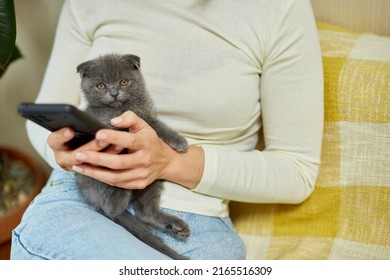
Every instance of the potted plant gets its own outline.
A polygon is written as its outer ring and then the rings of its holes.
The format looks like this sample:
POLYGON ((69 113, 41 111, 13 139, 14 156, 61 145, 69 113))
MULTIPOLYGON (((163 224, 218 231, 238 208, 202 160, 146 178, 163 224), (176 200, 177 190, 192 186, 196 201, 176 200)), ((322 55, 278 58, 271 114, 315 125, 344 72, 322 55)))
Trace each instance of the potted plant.
POLYGON ((15 44, 16 38, 16 20, 15 15, 14 4, 13 0, 0 0, 0 31, 1 29, 0 38, 0 46, 1 44, 0 53, 0 77, 2 76, 6 69, 8 65, 17 59, 21 57, 21 55, 18 49, 15 44))
MULTIPOLYGON (((30 156, 18 150, 8 147, 0 147, 0 259, 9 259, 11 231, 17 226, 24 212, 28 205, 38 193, 48 177, 47 176, 42 166, 30 156)), ((0 79, 10 63, 22 56, 15 45, 16 35, 16 24, 14 4, 13 0, 0 0, 0 75, 0 79)))
POLYGON ((41 165, 30 156, 15 149, 8 147, 0 147, 0 259, 5 259, 9 258, 11 234, 12 230, 18 225, 25 210, 29 204, 40 191, 46 180, 47 176, 41 165))

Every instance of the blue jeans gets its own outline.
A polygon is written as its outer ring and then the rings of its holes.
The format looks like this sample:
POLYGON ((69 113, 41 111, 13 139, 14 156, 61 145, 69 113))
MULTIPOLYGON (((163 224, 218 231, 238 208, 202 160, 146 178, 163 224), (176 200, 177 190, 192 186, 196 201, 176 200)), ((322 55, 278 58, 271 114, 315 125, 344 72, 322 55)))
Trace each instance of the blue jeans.
MULTIPOLYGON (((167 259, 169 258, 138 240, 124 229, 96 211, 83 200, 78 191, 74 175, 63 171, 55 170, 40 194, 35 198, 26 211, 20 224, 13 232, 11 255, 11 259, 116 259, 167 259)), ((245 248, 241 240, 235 232, 229 217, 223 218, 206 216, 166 209, 163 209, 169 213, 179 216, 189 224, 191 231, 190 237, 185 241, 179 241, 164 233, 156 233, 168 245, 181 254, 193 259, 245 259, 245 248)))

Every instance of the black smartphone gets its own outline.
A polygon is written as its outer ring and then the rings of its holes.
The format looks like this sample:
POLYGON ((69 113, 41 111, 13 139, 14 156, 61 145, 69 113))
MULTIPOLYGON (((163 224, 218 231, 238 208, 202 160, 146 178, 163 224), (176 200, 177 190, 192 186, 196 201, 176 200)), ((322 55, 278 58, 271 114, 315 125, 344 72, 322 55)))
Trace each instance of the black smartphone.
POLYGON ((56 104, 34 103, 21 103, 18 107, 18 113, 25 118, 30 120, 47 129, 52 132, 64 127, 71 127, 75 132, 75 137, 67 143, 73 148, 76 148, 88 142, 94 138, 97 131, 106 127, 96 119, 72 105, 68 104, 56 104))

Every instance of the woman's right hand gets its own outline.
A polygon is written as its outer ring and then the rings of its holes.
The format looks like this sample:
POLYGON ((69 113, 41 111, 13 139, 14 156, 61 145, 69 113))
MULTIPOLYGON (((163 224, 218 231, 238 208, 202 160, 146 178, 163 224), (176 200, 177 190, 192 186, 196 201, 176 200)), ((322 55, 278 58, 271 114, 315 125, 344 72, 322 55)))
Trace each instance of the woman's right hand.
MULTIPOLYGON (((108 144, 102 142, 94 139, 76 149, 71 149, 67 143, 69 141, 75 136, 74 131, 70 128, 66 127, 51 133, 48 138, 48 144, 54 152, 56 162, 60 166, 65 170, 72 171, 72 166, 79 164, 82 162, 77 160, 75 155, 79 152, 84 150, 95 151, 100 151, 106 148, 108 144)), ((112 148, 117 153, 119 152, 112 148)))

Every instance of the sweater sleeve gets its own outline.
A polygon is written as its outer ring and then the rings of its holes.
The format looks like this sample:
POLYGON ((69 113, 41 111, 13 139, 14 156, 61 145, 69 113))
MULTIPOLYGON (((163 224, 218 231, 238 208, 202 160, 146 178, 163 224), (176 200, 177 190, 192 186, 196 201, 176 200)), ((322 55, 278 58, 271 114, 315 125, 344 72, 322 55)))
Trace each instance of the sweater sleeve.
MULTIPOLYGON (((90 41, 87 35, 82 33, 82 29, 69 1, 65 1, 61 13, 57 27, 56 34, 52 51, 41 88, 38 96, 36 100, 37 103, 69 103, 75 105, 79 105, 80 99, 79 78, 76 72, 76 68, 79 63, 84 60, 90 47, 90 41)), ((55 161, 53 152, 47 143, 47 138, 50 132, 30 121, 27 121, 26 125, 29 138, 33 146, 41 157, 45 159, 51 167, 56 168, 59 167, 55 161)))
POLYGON ((259 35, 264 39, 266 48, 262 58, 262 72, 260 80, 260 93, 261 115, 265 145, 265 150, 241 151, 224 149, 216 146, 203 146, 205 154, 205 165, 202 180, 194 191, 205 194, 230 200, 259 203, 299 203, 306 199, 313 191, 319 168, 323 125, 323 78, 320 48, 314 19, 309 1, 291 0, 280 15, 280 19, 275 19, 268 34, 259 35))

